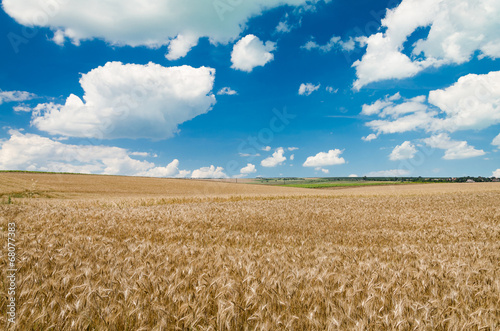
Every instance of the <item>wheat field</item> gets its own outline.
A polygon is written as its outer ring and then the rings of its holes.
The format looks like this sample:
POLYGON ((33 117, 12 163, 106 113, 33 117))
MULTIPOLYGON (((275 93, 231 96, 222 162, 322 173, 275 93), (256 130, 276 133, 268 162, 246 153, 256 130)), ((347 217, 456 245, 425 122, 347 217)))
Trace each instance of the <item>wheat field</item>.
MULTIPOLYGON (((496 183, 474 184, 438 184, 320 190, 313 190, 198 181, 115 177, 18 174, 0 174, 0 225, 4 239, 8 222, 15 222, 17 229, 17 321, 10 329, 27 330, 397 330, 500 330, 500 185, 496 183), (14 197, 7 203, 8 194, 14 197)), ((6 315, 7 295, 0 295, 1 324, 8 327, 6 315)), ((1 258, 2 293, 6 293, 6 260, 1 258)))

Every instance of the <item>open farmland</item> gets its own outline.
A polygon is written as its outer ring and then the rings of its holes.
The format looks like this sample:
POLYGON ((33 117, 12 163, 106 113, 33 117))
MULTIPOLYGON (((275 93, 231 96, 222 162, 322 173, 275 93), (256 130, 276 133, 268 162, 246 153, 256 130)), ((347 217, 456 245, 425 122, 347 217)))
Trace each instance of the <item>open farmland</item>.
MULTIPOLYGON (((8 222, 15 222, 17 231, 17 326, 19 330, 71 329, 78 330, 227 330, 280 329, 301 330, 400 329, 435 330, 498 330, 500 326, 500 189, 499 183, 405 185, 319 190, 200 181, 99 176, 0 173, 0 225, 5 239, 8 222)), ((1 259, 2 294, 7 292, 6 259, 1 259)), ((6 325, 6 295, 0 295, 1 324, 6 325)))

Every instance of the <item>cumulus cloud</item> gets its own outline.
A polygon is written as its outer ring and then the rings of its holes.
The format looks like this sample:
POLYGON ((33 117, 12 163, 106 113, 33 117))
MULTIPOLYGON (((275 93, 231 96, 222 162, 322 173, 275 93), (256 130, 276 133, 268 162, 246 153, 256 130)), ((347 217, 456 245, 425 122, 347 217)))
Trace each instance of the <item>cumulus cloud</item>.
POLYGON ((263 66, 274 59, 274 54, 270 53, 275 50, 276 46, 274 42, 268 41, 264 44, 257 36, 250 34, 241 39, 234 45, 231 57, 232 64, 231 68, 247 72, 251 72, 256 67, 263 66))
POLYGON ((271 151, 271 146, 266 146, 262 148, 263 151, 267 151, 267 152, 271 151))
POLYGON ((377 135, 372 133, 373 134, 370 134, 367 136, 360 138, 364 141, 368 141, 367 142, 377 139, 378 136, 377 135))
POLYGON ((31 124, 39 129, 54 135, 108 139, 121 138, 141 138, 164 139, 172 137, 178 130, 178 125, 209 111, 215 102, 215 97, 211 92, 214 80, 215 70, 207 67, 195 68, 189 66, 171 67, 163 67, 157 64, 150 63, 146 65, 126 64, 119 62, 109 62, 81 76, 80 83, 84 91, 83 100, 71 93, 64 104, 47 103, 36 105, 31 124))
POLYGON ((154 48, 169 44, 169 57, 176 58, 182 56, 197 43, 198 38, 206 37, 214 44, 231 42, 239 37, 249 19, 260 15, 265 11, 285 5, 296 6, 314 6, 319 0, 308 1, 304 0, 288 0, 273 2, 267 0, 237 1, 199 1, 195 2, 179 0, 151 0, 146 3, 129 0, 88 0, 84 2, 77 0, 54 1, 14 0, 4 0, 2 4, 4 11, 21 24, 28 26, 47 27, 54 31, 54 41, 62 45, 66 39, 70 39, 74 44, 78 44, 83 40, 98 38, 114 45, 146 46, 154 48))
POLYGON ((450 138, 448 134, 443 133, 432 136, 423 140, 427 145, 431 147, 445 150, 445 155, 444 153, 443 159, 450 160, 471 158, 481 156, 487 154, 482 150, 476 150, 473 146, 469 146, 466 141, 455 141, 450 138))
POLYGON ((246 175, 257 172, 255 165, 248 163, 247 166, 243 167, 240 171, 241 174, 245 174, 246 175))
POLYGON ((483 75, 470 74, 462 77, 454 84, 448 88, 431 91, 428 96, 419 96, 411 99, 397 98, 384 98, 370 105, 364 105, 361 114, 366 115, 377 115, 380 119, 367 122, 368 126, 378 133, 399 133, 416 130, 424 130, 428 132, 446 131, 451 132, 460 130, 481 129, 500 123, 500 70, 483 75))
POLYGON ((417 152, 417 150, 413 144, 409 141, 406 141, 402 143, 402 144, 395 147, 389 156, 389 159, 393 161, 409 159, 413 158, 417 152))
POLYGON ((237 91, 233 90, 229 87, 224 87, 218 91, 217 94, 218 95, 237 95, 238 93, 237 91))
POLYGON ((470 74, 462 77, 453 85, 445 89, 431 91, 429 94, 429 102, 443 111, 445 118, 437 121, 433 125, 435 129, 443 129, 452 132, 458 130, 479 129, 483 129, 492 125, 500 123, 500 70, 483 75, 470 74))
POLYGON ((500 147, 500 134, 496 136, 493 140, 491 144, 495 146, 496 146, 500 147))
POLYGON ((211 165, 210 167, 203 167, 192 172, 191 178, 204 179, 215 179, 228 178, 228 177, 224 172, 224 168, 211 165))
POLYGON ((356 69, 357 79, 354 84, 354 89, 359 89, 370 83, 388 79, 398 79, 411 77, 429 67, 437 67, 447 64, 459 64, 469 61, 476 51, 480 52, 479 58, 489 57, 494 59, 500 57, 500 37, 497 33, 500 29, 500 3, 495 0, 444 0, 440 1, 428 0, 403 0, 397 8, 388 11, 381 23, 386 32, 379 32, 359 40, 366 45, 366 51, 361 60, 356 61, 353 65, 356 69), (420 39, 412 45, 412 49, 405 49, 404 45, 408 38, 413 32, 422 27, 430 27, 427 37, 420 39))
POLYGON ((302 83, 299 88, 298 94, 301 95, 309 96, 310 95, 315 91, 316 91, 320 88, 320 84, 316 85, 315 85, 311 83, 305 83, 307 84, 302 83))
POLYGON ((316 49, 324 53, 329 52, 333 50, 350 51, 354 50, 356 46, 355 40, 351 36, 347 41, 343 41, 339 36, 333 36, 326 44, 320 45, 313 40, 309 41, 304 45, 300 47, 307 50, 312 50, 316 49))
POLYGON ((172 61, 183 57, 187 55, 187 54, 193 47, 197 45, 198 41, 198 36, 192 34, 184 35, 179 33, 175 39, 171 40, 168 46, 168 52, 165 56, 167 59, 172 61))
POLYGON ((352 174, 347 177, 352 178, 356 178, 359 176, 355 174, 352 174))
POLYGON ((13 102, 21 102, 29 100, 36 98, 35 94, 23 91, 4 91, 0 90, 0 106, 2 103, 13 102))
POLYGON ((179 161, 175 158, 171 163, 164 167, 154 167, 142 172, 138 173, 139 176, 152 177, 167 177, 184 178, 188 177, 191 171, 185 170, 179 170, 178 165, 179 167, 179 161))
POLYGON ((269 157, 261 161, 261 165, 264 167, 275 167, 282 164, 285 160, 286 162, 286 158, 284 155, 284 148, 280 147, 269 157))
POLYGON ((393 170, 388 170, 371 172, 366 174, 367 177, 395 177, 406 176, 410 174, 410 171, 402 169, 391 169, 393 170))
POLYGON ((294 151, 300 149, 297 147, 288 147, 287 150, 290 151, 294 151))
POLYGON ((336 165, 345 164, 345 159, 339 156, 343 153, 343 150, 335 149, 334 150, 330 150, 326 153, 322 151, 314 156, 309 156, 303 164, 304 167, 320 167, 336 165))
POLYGON ((493 171, 492 176, 496 178, 500 178, 500 169, 496 169, 498 170, 493 171))
POLYGON ((392 103, 386 100, 378 100, 373 103, 368 105, 369 104, 365 104, 362 106, 362 110, 361 114, 369 116, 373 115, 377 115, 383 108, 388 106, 392 104, 392 103))
POLYGON ((66 144, 48 138, 33 134, 25 134, 11 129, 9 139, 0 142, 0 170, 20 170, 103 174, 164 177, 175 177, 184 175, 186 170, 179 170, 179 161, 175 159, 165 167, 159 167, 150 162, 131 158, 138 153, 130 152, 125 149, 116 147, 66 144))

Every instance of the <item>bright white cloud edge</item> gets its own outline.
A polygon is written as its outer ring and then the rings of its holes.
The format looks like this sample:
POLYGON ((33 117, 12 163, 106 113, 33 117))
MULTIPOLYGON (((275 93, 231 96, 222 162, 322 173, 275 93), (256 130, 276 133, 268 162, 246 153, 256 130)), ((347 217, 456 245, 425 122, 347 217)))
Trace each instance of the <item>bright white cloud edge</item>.
POLYGON ((31 124, 40 130, 56 135, 104 139, 129 138, 148 138, 157 140, 170 138, 178 132, 178 125, 210 110, 215 103, 215 97, 211 92, 215 77, 215 70, 207 67, 195 68, 189 66, 165 67, 152 63, 146 65, 126 64, 119 62, 109 62, 81 76, 80 83, 84 91, 83 100, 71 93, 64 104, 44 103, 35 107, 31 124))
POLYGON ((382 27, 386 28, 386 32, 379 32, 367 37, 359 39, 362 44, 366 45, 366 51, 362 58, 353 64, 356 70, 357 79, 352 87, 357 90, 370 83, 391 79, 401 79, 414 76, 423 70, 430 67, 437 67, 447 64, 461 64, 469 61, 476 51, 480 51, 479 58, 485 57, 496 58, 500 57, 500 37, 497 33, 500 29, 500 2, 493 0, 484 0, 480 1, 470 0, 461 1, 453 0, 444 0, 437 2, 433 0, 403 0, 396 9, 388 10, 382 22, 382 27), (403 53, 403 46, 409 36, 418 28, 430 26, 430 31, 427 38, 418 40, 414 45, 410 57, 403 53))
POLYGON ((335 149, 325 152, 320 152, 313 156, 309 156, 303 164, 303 167, 321 167, 337 165, 343 164, 346 162, 344 158, 339 156, 343 153, 343 150, 335 149))
POLYGON ((5 12, 21 24, 28 26, 49 27, 54 31, 54 42, 63 45, 67 39, 78 46, 82 41, 96 38, 104 40, 113 45, 146 46, 154 48, 169 45, 167 59, 174 60, 186 55, 189 50, 197 44, 199 38, 207 37, 212 44, 225 44, 236 40, 244 30, 249 19, 260 15, 265 11, 285 5, 296 6, 313 6, 322 0, 285 0, 277 2, 270 2, 266 0, 257 0, 238 2, 229 2, 220 0, 210 1, 198 1, 195 6, 190 2, 179 0, 151 0, 146 6, 130 0, 111 0, 107 1, 89 0, 84 2, 76 0, 52 1, 54 2, 26 0, 3 0, 2 5, 5 12), (100 15, 103 19, 96 18, 96 12, 100 15))

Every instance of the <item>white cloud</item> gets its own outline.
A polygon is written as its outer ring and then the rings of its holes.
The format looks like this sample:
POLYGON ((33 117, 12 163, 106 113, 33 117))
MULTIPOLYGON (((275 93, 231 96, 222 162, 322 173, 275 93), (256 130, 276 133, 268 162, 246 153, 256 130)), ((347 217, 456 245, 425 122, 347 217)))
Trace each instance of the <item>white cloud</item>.
POLYGON ((271 146, 266 146, 262 148, 263 151, 267 151, 267 152, 271 151, 271 146))
POLYGON ((31 112, 32 110, 33 109, 25 105, 16 105, 18 106, 14 106, 13 109, 16 112, 31 112))
POLYGON ((167 59, 172 61, 183 57, 187 55, 187 54, 193 47, 197 45, 199 37, 195 35, 191 34, 186 35, 178 34, 176 38, 170 41, 168 48, 168 52, 165 56, 167 59))
POLYGON ((496 136, 493 140, 491 144, 495 146, 496 146, 500 147, 500 134, 496 136))
POLYGON ((287 150, 290 151, 294 151, 300 149, 296 147, 288 147, 287 150))
POLYGON ((329 86, 328 85, 325 89, 328 93, 333 94, 337 93, 338 91, 338 89, 334 89, 333 87, 329 86))
POLYGON ((344 152, 338 149, 333 150, 329 150, 326 154, 325 152, 321 152, 315 155, 316 156, 311 156, 307 158, 303 165, 305 167, 319 167, 336 165, 345 164, 345 159, 339 156, 344 152))
POLYGON ((224 87, 218 91, 217 94, 218 95, 237 95, 238 93, 237 91, 233 90, 229 87, 224 87))
POLYGON ((139 153, 132 153, 125 149, 116 147, 84 145, 73 145, 67 144, 34 134, 25 134, 11 129, 9 139, 0 141, 0 170, 22 170, 103 174, 165 177, 173 177, 181 175, 186 171, 178 169, 179 161, 175 159, 165 167, 159 167, 150 162, 138 160, 130 157, 139 153))
POLYGON ((53 42, 60 46, 63 46, 66 40, 66 36, 64 32, 61 30, 56 30, 52 39, 53 42))
POLYGON ((402 143, 402 144, 395 147, 389 156, 389 159, 393 161, 409 159, 412 159, 417 152, 417 150, 413 144, 409 141, 406 141, 402 143))
POLYGON ((293 153, 290 157, 290 159, 292 162, 295 158, 295 156, 293 153))
POLYGON ((64 105, 49 103, 39 104, 33 113, 32 124, 40 130, 56 135, 109 139, 118 138, 141 138, 164 139, 172 137, 178 130, 177 125, 209 111, 215 102, 215 97, 211 92, 214 80, 215 70, 207 67, 195 68, 189 66, 165 67, 151 63, 146 65, 126 64, 119 62, 109 62, 105 65, 97 68, 81 76, 80 83, 84 91, 83 100, 71 93, 64 105))
POLYGON ((261 161, 261 165, 264 167, 276 167, 277 165, 281 165, 285 160, 286 162, 286 158, 284 155, 284 148, 280 147, 269 157, 261 161))
POLYGON ((392 104, 385 107, 379 116, 383 118, 387 117, 396 118, 400 117, 400 116, 413 113, 424 112, 429 108, 425 103, 426 101, 426 96, 419 96, 408 100, 403 103, 396 105, 392 104))
POLYGON ((377 101, 371 105, 363 105, 362 115, 376 115, 381 119, 368 122, 367 126, 379 133, 398 133, 420 129, 429 132, 447 131, 452 132, 460 130, 481 129, 500 123, 500 70, 483 75, 470 74, 462 77, 454 84, 448 88, 431 91, 428 98, 421 96, 410 99, 399 98, 392 100, 385 98, 377 101))
POLYGON ((322 52, 329 52, 333 50, 339 50, 348 52, 354 50, 356 46, 356 41, 351 37, 348 41, 343 41, 339 36, 334 36, 324 45, 320 45, 313 40, 309 41, 304 45, 300 47, 309 50, 317 49, 322 52))
POLYGON ((304 95, 308 96, 312 94, 315 90, 316 91, 320 88, 320 84, 316 85, 315 85, 311 83, 305 83, 307 84, 302 83, 299 88, 298 94, 300 95, 304 95))
POLYGON ((150 153, 144 152, 132 152, 130 153, 129 154, 129 155, 134 156, 138 156, 147 157, 151 156, 150 153))
POLYGON ((138 173, 138 175, 148 177, 167 177, 186 178, 192 172, 185 170, 178 170, 179 162, 176 158, 171 163, 164 167, 154 167, 144 172, 138 173))
POLYGON ((351 178, 355 178, 359 177, 359 176, 355 174, 352 174, 347 177, 351 178))
POLYGON ((30 100, 36 98, 35 94, 23 91, 4 91, 0 90, 0 106, 2 103, 13 102, 20 102, 30 100))
POLYGON ((406 176, 410 174, 410 171, 401 169, 394 169, 390 170, 381 171, 371 172, 365 175, 368 177, 395 177, 406 176))
POLYGON ((379 114, 382 109, 392 104, 393 103, 386 100, 377 100, 373 104, 367 105, 369 104, 365 104, 362 106, 362 110, 361 114, 364 115, 370 116, 379 114))
MULTIPOLYGON (((438 67, 445 64, 460 64, 468 61, 478 49, 481 53, 480 58, 487 56, 493 58, 500 58, 500 37, 497 33, 500 29, 500 2, 493 0, 403 0, 397 8, 387 11, 386 17, 382 21, 382 27, 386 29, 384 33, 379 32, 360 40, 368 46, 361 60, 356 61, 353 65, 356 69, 357 79, 353 87, 358 90, 369 83, 389 79, 398 79, 411 77, 428 67, 438 67), (422 27, 431 27, 428 36, 417 41, 413 46, 410 57, 404 54, 404 44, 412 33, 422 27)), ((411 49, 406 49, 407 54, 411 49)))
POLYGON ((254 154, 244 153, 239 153, 239 156, 242 157, 255 157, 262 156, 258 153, 254 154))
POLYGON ((211 165, 210 167, 203 167, 192 172, 191 178, 196 178, 200 179, 207 178, 214 178, 212 179, 221 178, 228 178, 228 177, 224 172, 224 168, 211 165))
POLYGON ((246 166, 240 170, 240 173, 243 174, 248 174, 255 173, 257 171, 255 165, 248 163, 247 166, 246 166))
POLYGON ((212 44, 225 44, 238 38, 249 19, 260 15, 265 11, 285 5, 296 6, 312 6, 320 0, 309 1, 303 0, 285 0, 277 2, 271 2, 267 0, 237 1, 226 1, 220 0, 210 1, 152 0, 145 2, 126 0, 89 0, 85 1, 75 0, 54 1, 16 0, 3 0, 2 8, 19 23, 27 26, 48 27, 55 32, 53 40, 62 45, 65 39, 71 39, 73 43, 78 44, 83 40, 98 38, 104 40, 113 45, 120 45, 159 47, 170 43, 174 44, 169 51, 169 56, 174 58, 182 55, 194 45, 199 38, 207 36, 212 44), (185 40, 180 40, 179 36, 190 36, 185 40))
POLYGON ((436 148, 445 150, 445 154, 442 159, 452 160, 457 159, 463 159, 481 156, 487 154, 482 150, 476 150, 473 146, 469 146, 466 141, 457 141, 451 140, 447 133, 441 133, 430 137, 423 140, 426 144, 433 148, 436 148))
POLYGON ((372 133, 373 134, 369 134, 368 136, 360 138, 364 141, 368 141, 367 142, 377 139, 378 136, 377 135, 372 133))
POLYGON ((320 170, 325 174, 329 174, 329 170, 327 169, 321 168, 320 170))
POLYGON ((494 171, 493 170, 492 177, 500 178, 500 169, 498 169, 494 171))
POLYGON ((288 23, 287 21, 280 21, 276 27, 276 32, 281 33, 287 33, 291 32, 292 28, 288 23))
POLYGON ((418 112, 401 117, 394 120, 376 120, 368 122, 369 123, 365 124, 371 128, 379 134, 384 133, 384 134, 393 133, 400 133, 422 129, 427 130, 430 124, 435 118, 438 113, 434 111, 431 112, 418 112))
POLYGON ((434 129, 443 129, 452 132, 458 130, 479 129, 483 129, 492 125, 500 123, 500 70, 483 75, 470 74, 462 77, 453 85, 445 89, 432 91, 429 94, 429 102, 433 105, 440 108, 446 117, 433 123, 434 129))
POLYGON ((232 64, 231 68, 247 72, 251 72, 256 66, 263 66, 274 59, 274 55, 270 53, 276 49, 275 42, 268 41, 264 44, 259 38, 254 35, 250 34, 241 39, 234 45, 231 57, 232 64))

